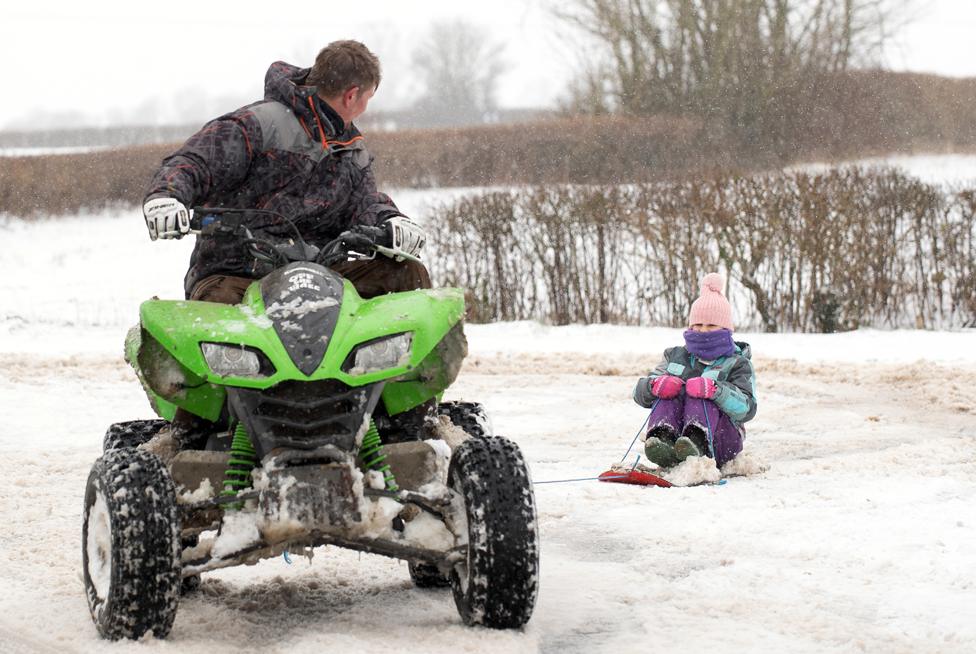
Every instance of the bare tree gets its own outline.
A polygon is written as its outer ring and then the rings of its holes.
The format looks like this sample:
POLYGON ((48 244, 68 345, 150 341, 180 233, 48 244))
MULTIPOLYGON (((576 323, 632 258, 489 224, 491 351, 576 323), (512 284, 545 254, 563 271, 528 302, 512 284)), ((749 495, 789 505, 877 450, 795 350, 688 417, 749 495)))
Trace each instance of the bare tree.
POLYGON ((486 32, 475 25, 462 21, 434 23, 425 40, 414 50, 412 61, 424 84, 424 92, 416 102, 415 110, 423 112, 426 123, 436 125, 471 124, 492 121, 497 109, 496 99, 497 81, 507 68, 502 60, 503 46, 490 40, 486 32))
POLYGON ((656 113, 690 113, 717 119, 745 139, 768 143, 784 135, 791 104, 814 95, 820 77, 879 60, 893 9, 890 0, 575 0, 568 9, 556 10, 561 19, 591 35, 603 53, 598 75, 589 63, 573 90, 586 108, 601 104, 593 100, 598 96, 615 111, 636 115, 656 113))

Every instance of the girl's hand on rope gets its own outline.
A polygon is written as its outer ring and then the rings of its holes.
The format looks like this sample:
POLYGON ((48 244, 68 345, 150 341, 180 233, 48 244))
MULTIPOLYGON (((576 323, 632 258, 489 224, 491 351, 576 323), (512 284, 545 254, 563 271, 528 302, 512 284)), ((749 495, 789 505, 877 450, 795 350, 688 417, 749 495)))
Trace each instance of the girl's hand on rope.
POLYGON ((715 381, 709 378, 697 377, 688 380, 685 386, 688 396, 695 398, 707 399, 711 399, 716 395, 717 387, 715 381))
POLYGON ((685 383, 678 377, 670 375, 663 375, 656 378, 650 383, 651 391, 653 395, 662 399, 671 399, 677 396, 685 383))

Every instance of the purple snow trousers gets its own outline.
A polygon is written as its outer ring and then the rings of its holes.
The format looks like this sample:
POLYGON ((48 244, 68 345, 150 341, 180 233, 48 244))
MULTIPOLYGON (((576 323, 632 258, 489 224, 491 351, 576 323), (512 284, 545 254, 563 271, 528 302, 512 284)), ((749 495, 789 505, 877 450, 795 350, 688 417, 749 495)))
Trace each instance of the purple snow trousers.
POLYGON ((672 399, 657 399, 648 422, 648 432, 658 427, 666 426, 673 430, 675 439, 691 427, 699 428, 706 436, 712 451, 704 453, 714 458, 718 467, 723 465, 734 458, 743 449, 743 435, 727 415, 718 408, 713 401, 699 398, 693 398, 682 394, 672 399))

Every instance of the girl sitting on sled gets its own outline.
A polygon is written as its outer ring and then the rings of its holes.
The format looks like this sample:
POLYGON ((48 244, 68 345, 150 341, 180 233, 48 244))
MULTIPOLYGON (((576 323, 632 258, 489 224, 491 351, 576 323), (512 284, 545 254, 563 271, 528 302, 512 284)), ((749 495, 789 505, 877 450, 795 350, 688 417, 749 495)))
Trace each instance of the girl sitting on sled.
POLYGON ((639 405, 651 409, 645 443, 645 456, 654 463, 665 468, 671 467, 691 456, 710 456, 720 468, 742 450, 744 435, 743 423, 753 418, 756 412, 754 369, 750 360, 751 348, 747 343, 733 341, 731 307, 723 292, 724 280, 718 273, 710 273, 701 280, 701 295, 691 306, 688 322, 689 328, 684 334, 685 345, 668 348, 661 363, 647 376, 639 380, 634 391, 634 399, 639 405))

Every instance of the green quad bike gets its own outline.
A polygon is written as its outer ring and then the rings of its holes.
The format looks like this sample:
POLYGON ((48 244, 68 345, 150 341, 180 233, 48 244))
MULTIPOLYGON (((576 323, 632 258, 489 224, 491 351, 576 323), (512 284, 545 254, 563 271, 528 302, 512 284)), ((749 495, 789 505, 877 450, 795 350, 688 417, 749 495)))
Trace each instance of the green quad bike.
POLYGON ((149 300, 140 306, 140 324, 129 332, 125 351, 160 418, 112 424, 105 437, 104 453, 92 466, 85 493, 82 544, 84 582, 91 615, 101 637, 112 639, 168 636, 182 595, 198 585, 202 573, 290 553, 312 554, 312 547, 330 545, 404 559, 417 587, 449 586, 464 624, 516 629, 529 621, 537 595, 538 539, 534 496, 527 466, 516 443, 493 435, 480 404, 456 402, 438 404, 437 418, 427 420, 427 439, 398 419, 425 403, 434 404, 456 377, 467 348, 463 330, 464 300, 460 289, 414 290, 363 300, 351 284, 327 267, 342 259, 407 253, 377 244, 376 228, 348 230, 320 250, 304 242, 291 221, 270 212, 207 208, 195 210, 190 232, 243 237, 246 250, 267 274, 249 287, 239 305, 206 302, 149 300), (212 430, 177 446, 170 423, 178 407, 210 422, 212 430), (278 225, 276 229, 255 227, 257 223, 278 225))

